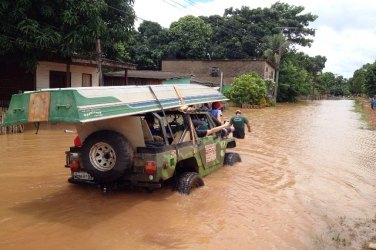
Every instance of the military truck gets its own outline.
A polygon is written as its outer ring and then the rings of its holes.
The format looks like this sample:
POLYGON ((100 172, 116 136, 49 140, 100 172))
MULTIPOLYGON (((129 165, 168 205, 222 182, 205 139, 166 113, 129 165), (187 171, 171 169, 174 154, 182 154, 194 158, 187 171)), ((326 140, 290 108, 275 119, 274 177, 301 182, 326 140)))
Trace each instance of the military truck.
POLYGON ((236 146, 235 140, 221 130, 205 137, 199 137, 197 131, 214 129, 217 125, 209 113, 196 108, 202 104, 213 101, 226 101, 225 97, 214 89, 199 85, 158 86, 141 86, 52 89, 47 89, 13 95, 4 125, 31 122, 66 122, 75 124, 78 135, 74 141, 74 145, 66 153, 66 167, 70 169, 71 176, 68 180, 72 183, 94 184, 102 187, 104 191, 109 187, 122 186, 142 187, 148 190, 152 190, 172 183, 178 192, 189 195, 192 189, 205 185, 202 177, 211 173, 226 164, 231 165, 241 160, 239 154, 232 152, 226 152, 228 148, 232 148, 236 146), (150 125, 146 122, 146 116, 152 116, 154 120, 153 130, 159 134, 153 136, 150 125))

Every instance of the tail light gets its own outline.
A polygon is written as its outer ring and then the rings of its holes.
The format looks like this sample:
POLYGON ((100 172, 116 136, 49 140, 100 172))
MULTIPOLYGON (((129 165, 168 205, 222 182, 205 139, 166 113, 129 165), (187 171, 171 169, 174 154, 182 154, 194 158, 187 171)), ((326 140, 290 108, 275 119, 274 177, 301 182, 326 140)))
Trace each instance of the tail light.
POLYGON ((155 174, 156 172, 156 162, 154 161, 147 161, 146 160, 144 169, 146 174, 155 174))
POLYGON ((78 159, 71 159, 69 166, 72 172, 78 172, 80 169, 80 163, 78 159))
POLYGON ((81 141, 80 140, 79 136, 76 136, 74 139, 74 145, 77 147, 81 147, 82 145, 81 141))

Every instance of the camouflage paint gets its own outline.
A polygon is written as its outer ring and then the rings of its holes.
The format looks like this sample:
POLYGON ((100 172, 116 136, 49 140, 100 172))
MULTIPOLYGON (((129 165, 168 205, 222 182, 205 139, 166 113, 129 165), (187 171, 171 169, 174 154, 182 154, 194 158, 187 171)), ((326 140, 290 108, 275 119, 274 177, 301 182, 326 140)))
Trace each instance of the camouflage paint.
POLYGON ((170 150, 172 151, 163 152, 165 153, 161 154, 161 165, 158 164, 157 166, 159 166, 160 170, 161 178, 162 180, 166 180, 170 178, 174 175, 175 169, 177 162, 177 157, 176 150, 170 150))

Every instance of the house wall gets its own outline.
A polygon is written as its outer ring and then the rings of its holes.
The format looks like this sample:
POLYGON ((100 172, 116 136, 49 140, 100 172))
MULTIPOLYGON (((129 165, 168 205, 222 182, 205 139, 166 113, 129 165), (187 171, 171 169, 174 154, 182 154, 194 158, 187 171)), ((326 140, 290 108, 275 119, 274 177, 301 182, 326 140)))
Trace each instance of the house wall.
POLYGON ((235 77, 245 73, 255 72, 261 77, 265 79, 270 79, 274 80, 275 70, 270 64, 265 61, 261 60, 209 60, 205 61, 199 60, 162 60, 162 71, 173 72, 188 74, 194 75, 192 80, 198 80, 201 82, 210 82, 215 83, 219 85, 221 81, 221 71, 223 74, 223 81, 224 85, 231 85, 235 77), (211 76, 211 69, 215 67, 219 69, 218 76, 211 76))
POLYGON ((125 85, 124 82, 124 78, 120 77, 109 76, 103 75, 103 78, 104 86, 120 86, 125 85))
POLYGON ((149 79, 142 78, 138 78, 128 77, 128 85, 158 85, 162 84, 162 80, 160 79, 153 79, 147 78, 149 79))
MULTIPOLYGON (((157 85, 162 84, 162 80, 158 79, 152 79, 138 78, 128 77, 128 84, 126 85, 157 85)), ((121 86, 125 85, 124 83, 124 79, 123 77, 109 76, 104 75, 104 86, 121 86)))
MULTIPOLYGON (((40 61, 37 66, 36 73, 36 91, 45 88, 49 88, 49 71, 59 71, 66 72, 67 67, 66 64, 60 63, 50 62, 44 61, 40 61)), ((82 74, 84 73, 92 75, 92 86, 98 86, 99 84, 97 69, 94 67, 82 66, 74 65, 70 65, 71 79, 71 87, 82 87, 82 74)))
POLYGON ((274 81, 275 79, 275 70, 272 66, 267 63, 265 63, 264 76, 263 78, 266 80, 269 80, 274 81))

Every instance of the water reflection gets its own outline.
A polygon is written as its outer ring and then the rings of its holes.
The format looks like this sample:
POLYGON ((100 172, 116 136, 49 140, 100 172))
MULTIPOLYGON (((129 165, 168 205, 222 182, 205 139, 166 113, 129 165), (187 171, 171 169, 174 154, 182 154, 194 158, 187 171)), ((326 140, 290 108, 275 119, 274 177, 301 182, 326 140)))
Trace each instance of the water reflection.
MULTIPOLYGON (((324 101, 282 105, 272 108, 243 111, 252 122, 253 132, 238 142, 236 150, 242 155, 242 162, 232 167, 226 167, 204 178, 206 186, 188 196, 179 195, 167 187, 150 194, 137 190, 128 190, 108 193, 104 195, 97 189, 72 185, 66 182, 69 172, 64 167, 65 159, 64 152, 72 143, 73 135, 64 133, 64 127, 40 130, 37 136, 32 129, 23 134, 0 136, 1 155, 0 180, 1 185, 0 204, 0 249, 52 249, 255 249, 315 249, 336 247, 354 249, 361 247, 364 241, 372 237, 375 229, 370 219, 374 218, 376 201, 374 194, 376 151, 375 132, 366 130, 359 114, 353 112, 353 101, 324 101)), ((235 109, 229 109, 224 114, 230 117, 235 109)))

